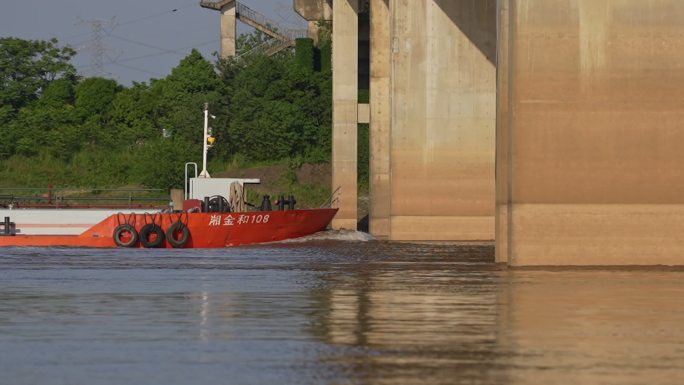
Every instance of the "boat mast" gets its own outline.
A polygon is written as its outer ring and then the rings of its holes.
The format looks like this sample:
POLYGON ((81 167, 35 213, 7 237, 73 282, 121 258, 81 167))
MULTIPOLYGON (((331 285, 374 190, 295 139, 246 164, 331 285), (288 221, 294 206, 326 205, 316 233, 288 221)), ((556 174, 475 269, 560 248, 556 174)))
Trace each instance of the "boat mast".
POLYGON ((203 145, 203 153, 202 170, 198 177, 207 178, 211 178, 207 170, 207 163, 208 141, 208 104, 209 103, 205 102, 204 107, 204 122, 203 145))

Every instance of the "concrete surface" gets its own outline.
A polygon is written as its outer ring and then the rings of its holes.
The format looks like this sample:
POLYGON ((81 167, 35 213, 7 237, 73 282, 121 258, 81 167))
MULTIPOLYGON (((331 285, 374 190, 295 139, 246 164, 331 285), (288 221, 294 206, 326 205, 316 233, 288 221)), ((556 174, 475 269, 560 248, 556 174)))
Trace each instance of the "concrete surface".
POLYGON ((498 215, 497 260, 514 265, 605 265, 684 264, 684 158, 684 2, 673 0, 644 1, 640 0, 501 0, 499 22, 503 40, 499 46, 499 99, 497 205, 498 215))
POLYGON ((492 240, 494 236, 494 205, 495 192, 494 173, 496 74, 494 61, 496 42, 496 2, 492 1, 391 0, 371 2, 371 203, 370 233, 383 239, 415 241, 492 240))
POLYGON ((358 68, 358 0, 338 0, 333 3, 334 29, 332 45, 333 91, 332 178, 333 190, 339 189, 339 193, 337 202, 339 210, 331 225, 335 229, 344 229, 357 230, 357 139, 358 117, 358 88, 357 84, 358 68))

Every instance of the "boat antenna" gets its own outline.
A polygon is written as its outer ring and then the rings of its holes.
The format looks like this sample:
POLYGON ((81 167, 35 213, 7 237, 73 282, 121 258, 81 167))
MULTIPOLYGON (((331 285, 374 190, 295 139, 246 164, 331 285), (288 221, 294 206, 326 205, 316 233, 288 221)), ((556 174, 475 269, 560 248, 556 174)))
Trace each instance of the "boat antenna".
POLYGON ((208 112, 209 106, 208 102, 204 102, 204 120, 203 143, 203 153, 202 170, 198 177, 207 178, 211 178, 207 170, 207 153, 209 148, 208 141, 209 137, 208 128, 208 120, 209 114, 208 112))

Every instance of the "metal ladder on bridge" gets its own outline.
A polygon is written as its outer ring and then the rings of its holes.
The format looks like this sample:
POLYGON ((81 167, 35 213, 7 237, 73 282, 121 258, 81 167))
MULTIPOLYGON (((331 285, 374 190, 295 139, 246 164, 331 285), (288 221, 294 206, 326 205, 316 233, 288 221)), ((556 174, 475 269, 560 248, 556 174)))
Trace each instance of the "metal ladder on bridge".
MULTIPOLYGON (((283 50, 294 46, 296 38, 304 38, 308 36, 308 30, 291 29, 283 27, 243 4, 236 1, 235 5, 236 19, 262 32, 271 37, 271 39, 243 54, 239 56, 249 53, 262 52, 267 56, 271 56, 283 50)), ((200 0, 200 6, 220 10, 220 2, 204 0, 200 0)))

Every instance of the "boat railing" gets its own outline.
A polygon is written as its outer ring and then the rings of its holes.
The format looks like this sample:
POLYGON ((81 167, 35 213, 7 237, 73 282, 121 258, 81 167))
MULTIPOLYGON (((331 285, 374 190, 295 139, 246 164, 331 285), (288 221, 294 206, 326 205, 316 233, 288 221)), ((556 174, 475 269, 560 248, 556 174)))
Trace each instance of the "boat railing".
POLYGON ((141 188, 121 189, 98 188, 90 189, 49 188, 0 188, 0 207, 13 208, 135 208, 164 208, 169 206, 169 195, 159 195, 168 192, 162 189, 145 189, 141 188))

